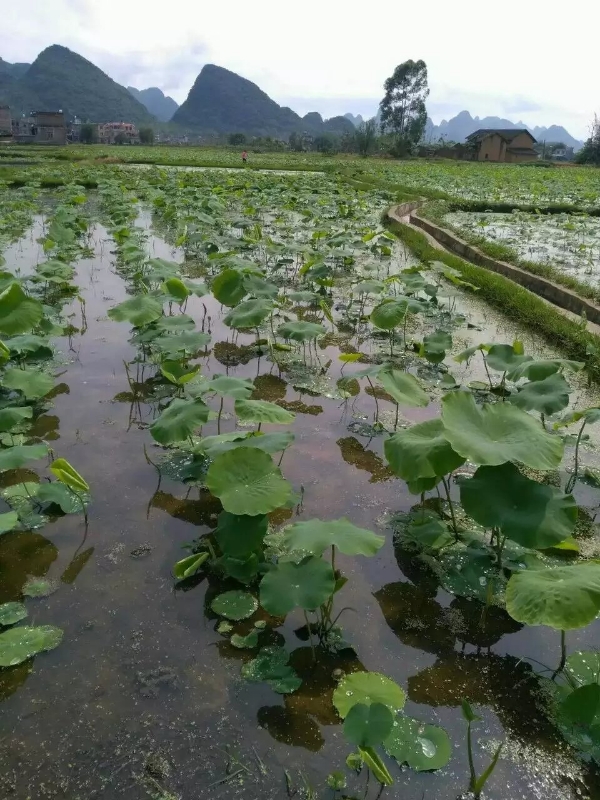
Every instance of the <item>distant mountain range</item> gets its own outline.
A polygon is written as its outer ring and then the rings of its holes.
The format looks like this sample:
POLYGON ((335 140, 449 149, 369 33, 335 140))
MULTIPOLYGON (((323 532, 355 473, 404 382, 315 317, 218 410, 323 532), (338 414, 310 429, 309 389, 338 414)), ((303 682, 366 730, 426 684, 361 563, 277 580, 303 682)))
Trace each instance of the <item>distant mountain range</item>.
POLYGON ((127 89, 135 98, 145 106, 147 110, 159 120, 163 122, 169 122, 179 107, 178 103, 173 98, 165 95, 158 87, 152 87, 141 91, 128 85, 127 89))
MULTIPOLYGON (((310 112, 302 117, 289 108, 280 106, 254 83, 224 68, 209 63, 202 68, 184 103, 180 106, 157 87, 142 89, 121 86, 91 62, 63 46, 52 45, 40 53, 33 63, 10 63, 0 58, 0 105, 10 105, 13 115, 28 114, 35 110, 63 110, 69 118, 77 117, 92 122, 128 121, 140 125, 171 121, 187 131, 207 135, 220 135, 240 132, 253 136, 267 135, 287 139, 291 133, 306 133, 316 136, 331 133, 340 135, 351 132, 364 121, 362 116, 349 113, 324 120, 318 112, 310 112)), ((426 141, 464 141, 467 136, 479 128, 527 128, 538 141, 561 142, 578 150, 584 143, 572 137, 562 126, 532 127, 497 117, 474 118, 467 110, 437 126, 428 118, 425 134, 426 141)))
POLYGON ((208 63, 202 69, 184 102, 173 115, 172 121, 208 134, 216 134, 241 132, 251 135, 268 135, 286 138, 293 132, 307 132, 313 134, 353 132, 354 125, 343 117, 335 117, 326 121, 316 112, 310 112, 302 118, 289 108, 280 106, 254 83, 224 68, 208 63))

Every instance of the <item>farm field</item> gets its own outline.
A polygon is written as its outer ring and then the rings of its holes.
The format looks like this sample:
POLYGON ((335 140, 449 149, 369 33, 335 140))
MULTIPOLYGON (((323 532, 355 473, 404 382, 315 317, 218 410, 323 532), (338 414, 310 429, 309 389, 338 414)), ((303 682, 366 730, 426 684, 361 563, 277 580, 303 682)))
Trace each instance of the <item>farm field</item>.
POLYGON ((544 215, 519 212, 508 214, 495 213, 455 212, 446 215, 445 220, 456 230, 481 237, 487 241, 507 245, 521 258, 543 264, 548 264, 567 275, 598 289, 600 279, 600 220, 595 217, 561 214, 544 215))
POLYGON ((595 519, 600 502, 600 395, 580 362, 484 301, 476 286, 442 261, 420 262, 382 223, 382 215, 396 200, 393 188, 357 189, 341 175, 121 168, 87 163, 27 166, 20 187, 0 186, 0 388, 0 784, 6 797, 131 798, 327 798, 376 796, 445 800, 477 797, 487 765, 494 764, 482 795, 492 800, 594 798, 600 790, 600 738, 597 725, 600 543, 595 519))

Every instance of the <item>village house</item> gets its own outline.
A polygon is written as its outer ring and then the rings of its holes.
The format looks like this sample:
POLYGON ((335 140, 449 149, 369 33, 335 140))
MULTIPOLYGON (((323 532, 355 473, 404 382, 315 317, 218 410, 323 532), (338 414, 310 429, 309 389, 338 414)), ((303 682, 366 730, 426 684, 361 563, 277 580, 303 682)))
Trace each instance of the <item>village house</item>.
POLYGON ((139 135, 134 123, 118 122, 109 122, 107 123, 102 123, 98 125, 98 140, 100 144, 121 144, 125 143, 130 144, 139 141, 139 135))
POLYGON ((10 108, 5 105, 0 105, 0 137, 12 137, 12 125, 10 108))
POLYGON ((19 143, 25 144, 29 143, 36 144, 65 145, 67 141, 67 132, 65 116, 62 111, 34 112, 30 117, 20 117, 12 120, 12 136, 19 143))
POLYGON ((525 129, 479 129, 467 137, 466 141, 473 152, 473 160, 499 162, 518 163, 538 160, 538 155, 533 146, 537 140, 525 129))

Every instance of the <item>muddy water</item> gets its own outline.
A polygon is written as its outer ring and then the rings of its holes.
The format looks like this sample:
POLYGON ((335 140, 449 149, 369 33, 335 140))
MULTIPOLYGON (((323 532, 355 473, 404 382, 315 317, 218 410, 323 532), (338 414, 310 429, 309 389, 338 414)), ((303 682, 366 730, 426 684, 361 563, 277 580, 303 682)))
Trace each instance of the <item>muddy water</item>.
MULTIPOLYGON (((73 800, 132 798, 286 798, 285 768, 298 797, 309 797, 305 787, 312 786, 318 797, 331 797, 323 782, 330 770, 342 768, 349 749, 331 706, 332 669, 346 665, 340 660, 311 668, 307 644, 295 635, 303 620, 292 614, 279 630, 305 683, 297 694, 281 697, 265 686, 242 682, 238 673, 248 654, 229 647, 205 612, 206 581, 187 592, 174 591, 169 568, 183 554, 180 546, 213 528, 220 507, 203 492, 158 475, 144 457, 144 444, 153 461, 162 457, 145 428, 156 412, 156 404, 133 401, 123 362, 132 362, 137 352, 128 342, 130 325, 108 321, 106 310, 126 297, 125 286, 114 270, 112 243, 102 225, 94 225, 92 258, 78 262, 78 282, 87 307, 86 333, 56 343, 69 392, 61 394, 39 424, 52 446, 86 476, 94 492, 87 535, 80 517, 64 517, 35 532, 0 537, 0 602, 18 599, 26 575, 45 575, 60 582, 58 591, 44 599, 26 601, 33 624, 56 624, 65 630, 63 643, 55 650, 0 675, 0 796, 10 798, 66 798, 73 800)), ((365 392, 347 402, 293 388, 302 380, 267 360, 231 346, 231 332, 221 322, 218 305, 202 297, 186 310, 200 323, 207 305, 214 347, 202 362, 204 374, 219 372, 258 379, 259 397, 296 402, 295 442, 283 459, 282 470, 297 491, 304 489, 304 505, 291 513, 304 519, 349 517, 354 523, 386 532, 387 544, 374 559, 341 559, 340 567, 351 579, 339 596, 338 606, 352 606, 342 617, 345 635, 365 668, 389 675, 408 691, 407 714, 447 728, 455 751, 449 767, 433 775, 393 770, 397 780, 387 797, 453 799, 467 787, 468 773, 460 699, 469 697, 482 713, 476 756, 480 765, 488 762, 493 745, 506 736, 508 743, 486 794, 490 799, 541 798, 552 800, 599 795, 600 783, 569 754, 537 712, 532 701, 532 661, 554 667, 559 659, 558 637, 541 628, 520 629, 501 616, 485 635, 478 630, 479 607, 441 591, 432 577, 394 551, 386 518, 390 512, 409 509, 412 499, 384 467, 382 439, 360 433, 373 420, 374 402, 365 392)), ((475 327, 456 333, 457 349, 493 336, 499 341, 513 341, 514 326, 474 300, 459 297, 456 305, 475 327)), ((41 257, 35 228, 6 253, 8 267, 25 271, 41 257)), ((154 235, 147 244, 150 254, 182 262, 183 254, 154 235)), ((323 366, 332 358, 330 390, 340 373, 337 348, 330 344, 317 352, 323 366)), ((569 647, 595 646, 599 629, 569 635, 569 647)), ((153 372, 130 365, 131 375, 141 383, 153 372)), ((466 379, 481 378, 474 363, 464 369, 466 379)), ((431 411, 403 410, 407 418, 420 419, 431 411)), ((252 337, 238 336, 237 346, 251 343, 252 337)), ((78 325, 79 305, 73 305, 73 324, 78 325)), ((543 346, 525 337, 528 350, 543 346)), ((382 416, 393 408, 380 399, 382 416)), ((234 429, 229 417, 221 431, 234 429)), ((148 214, 137 223, 150 227, 148 214)))

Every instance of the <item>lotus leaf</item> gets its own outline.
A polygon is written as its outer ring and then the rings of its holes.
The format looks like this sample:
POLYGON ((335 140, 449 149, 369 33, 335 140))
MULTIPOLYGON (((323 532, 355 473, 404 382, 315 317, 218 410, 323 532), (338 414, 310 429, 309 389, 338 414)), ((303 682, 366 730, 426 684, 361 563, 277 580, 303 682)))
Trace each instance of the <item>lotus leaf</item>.
POLYGON ((248 634, 244 636, 237 634, 233 634, 230 639, 230 642, 233 647, 240 649, 252 649, 258 645, 258 633, 256 630, 252 630, 248 634))
POLYGON ((23 603, 15 602, 9 602, 0 605, 0 626, 5 626, 12 625, 26 618, 27 616, 27 611, 23 603))
POLYGON ((60 481, 74 491, 90 492, 90 488, 88 484, 85 480, 65 458, 58 458, 50 465, 50 470, 57 478, 60 481))
POLYGON ((518 392, 508 397, 511 403, 526 411, 536 411, 547 416, 557 413, 568 406, 570 387, 561 373, 554 373, 544 379, 526 383, 518 392))
POLYGON ((279 406, 268 401, 240 399, 236 399, 235 406, 235 413, 241 421, 248 422, 276 424, 288 424, 295 419, 295 415, 279 406))
POLYGON ((392 731, 384 743, 384 747, 388 754, 394 757, 400 764, 407 763, 409 767, 417 771, 437 770, 445 766, 450 759, 452 750, 450 739, 444 729, 434 725, 424 724, 412 719, 398 715, 393 724, 392 731))
POLYGON ((118 322, 128 322, 136 327, 140 327, 156 321, 162 314, 162 304, 154 297, 148 294, 140 294, 130 298, 109 310, 108 313, 109 318, 118 322))
POLYGON ((252 381, 223 375, 215 375, 207 385, 207 390, 216 392, 221 395, 232 397, 238 399, 247 399, 254 390, 254 385, 252 381))
POLYGON ((150 425, 150 432, 153 438, 162 445, 167 445, 187 439, 202 425, 208 421, 209 413, 209 407, 200 399, 190 400, 174 399, 155 421, 150 425))
POLYGON ((240 329, 257 328, 263 321, 272 312, 273 306, 271 302, 263 299, 252 299, 243 302, 235 306, 224 318, 224 323, 230 327, 240 329))
POLYGON ((0 535, 9 532, 13 530, 18 526, 19 522, 19 517, 17 512, 11 511, 10 512, 0 513, 0 535))
POLYGON ((232 514, 224 510, 219 516, 217 528, 214 533, 215 538, 222 552, 234 558, 243 559, 252 553, 260 549, 268 528, 268 517, 264 515, 252 516, 232 514))
POLYGON ((299 322, 289 322, 279 327, 277 334, 282 337, 293 341, 304 342, 314 339, 325 334, 326 330, 322 325, 315 323, 301 321, 299 322))
POLYGON ((21 424, 24 420, 33 418, 33 409, 30 407, 8 407, 0 410, 0 432, 4 432, 9 431, 21 424))
POLYGON ((595 619, 600 611, 600 563, 589 562, 570 566, 542 569, 528 569, 512 575, 506 588, 506 609, 513 619, 531 625, 545 625, 561 630, 568 630, 583 627, 595 619))
POLYGON ((457 453, 479 465, 497 465, 510 461, 518 461, 534 469, 548 470, 556 468, 562 459, 564 446, 561 440, 545 431, 532 416, 509 403, 486 404, 477 406, 471 394, 463 391, 458 391, 444 396, 442 403, 442 421, 446 438, 457 453))
POLYGON ((577 684, 582 685, 593 683, 600 683, 600 653, 593 651, 578 651, 568 656, 566 663, 566 672, 575 680, 577 684))
POLYGON ((485 357, 488 367, 496 371, 503 372, 508 372, 523 363, 532 361, 532 357, 524 355, 516 350, 515 351, 514 345, 502 344, 493 345, 489 348, 485 357))
POLYGON ((267 682, 275 692, 282 694, 291 693, 300 687, 302 680, 288 664, 289 656, 288 652, 282 647, 271 646, 262 648, 255 659, 243 665, 241 673, 244 679, 254 682, 267 682))
POLYGON ((214 279, 211 286, 212 292, 216 299, 223 305, 230 307, 236 306, 243 298, 247 294, 244 284, 244 275, 236 269, 225 269, 218 275, 214 279))
POLYGON ((63 634, 62 630, 51 626, 41 626, 35 627, 17 626, 0 633, 0 667, 8 667, 17 665, 43 651, 52 650, 60 644, 63 634))
POLYGON ((424 407, 428 405, 429 401, 428 395, 423 391, 416 378, 408 373, 393 369, 383 369, 378 372, 377 379, 387 393, 391 395, 398 404, 413 407, 424 407))
POLYGON ((220 499, 224 509, 234 514, 253 515, 265 514, 285 504, 291 495, 291 486, 283 477, 268 454, 254 448, 240 447, 234 450, 220 454, 210 466, 206 476, 206 485, 212 493, 220 499))
POLYGON ((196 574, 202 565, 209 559, 209 552, 204 552, 202 553, 195 553, 177 562, 173 568, 173 575, 179 580, 184 580, 196 574))
POLYGON ((433 419, 416 425, 392 435, 384 444, 385 455, 393 472, 407 482, 422 478, 432 478, 446 475, 464 464, 465 458, 457 454, 445 437, 444 425, 440 419, 433 419))
POLYGON ((239 590, 230 590, 214 598, 211 604, 211 608, 215 613, 228 619, 236 621, 246 619, 254 614, 258 607, 258 602, 254 596, 247 592, 239 590))
POLYGON ((41 320, 43 315, 43 308, 40 302, 27 296, 19 284, 15 282, 0 293, 0 332, 11 336, 28 332, 35 328, 41 320))
POLYGON ((43 443, 38 445, 24 445, 12 447, 4 450, 0 450, 0 470, 15 469, 21 467, 29 461, 44 458, 48 453, 48 447, 43 443))
POLYGON ((324 521, 316 519, 294 524, 287 530, 283 539, 284 546, 290 551, 302 551, 317 556, 321 556, 325 550, 332 546, 336 546, 343 554, 372 556, 378 552, 385 542, 385 537, 378 535, 369 530, 357 527, 348 520, 344 518, 339 520, 324 521))
POLYGON ((394 724, 394 717, 391 710, 385 705, 381 703, 373 703, 369 705, 358 703, 351 707, 345 719, 344 726, 344 734, 350 742, 361 747, 371 747, 381 744, 389 735, 394 724))
POLYGON ((586 365, 582 362, 578 362, 564 359, 542 359, 540 360, 534 360, 524 361, 511 370, 507 375, 510 380, 516 382, 523 378, 533 381, 543 380, 553 374, 563 369, 567 369, 573 371, 580 371, 586 365))
POLYGON ((296 607, 306 610, 315 610, 327 601, 335 590, 335 577, 331 566, 320 558, 308 557, 298 564, 291 562, 281 561, 264 575, 260 585, 260 596, 261 604, 266 611, 276 616, 284 616, 296 607))
POLYGON ((338 685, 333 694, 333 703, 341 718, 345 718, 352 707, 358 703, 369 705, 373 703, 381 703, 395 713, 404 707, 406 697, 405 692, 392 680, 381 674, 373 672, 356 672, 345 676, 338 685))

